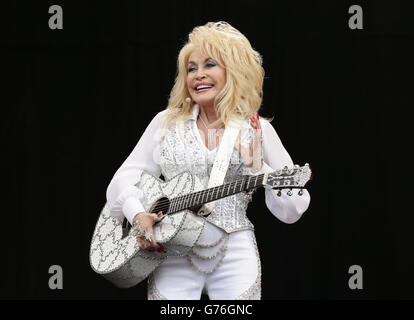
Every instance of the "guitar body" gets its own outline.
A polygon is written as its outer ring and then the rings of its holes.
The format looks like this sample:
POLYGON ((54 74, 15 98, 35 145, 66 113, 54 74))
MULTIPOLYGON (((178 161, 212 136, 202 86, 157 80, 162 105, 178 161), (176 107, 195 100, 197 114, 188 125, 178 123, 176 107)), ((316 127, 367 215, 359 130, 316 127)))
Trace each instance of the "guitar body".
POLYGON ((143 205, 146 212, 157 213, 162 210, 164 215, 162 220, 154 225, 154 234, 156 241, 162 245, 167 252, 166 254, 141 250, 132 229, 128 229, 125 218, 118 219, 111 216, 107 203, 103 208, 95 228, 90 247, 90 263, 93 270, 121 288, 126 288, 134 286, 149 276, 167 256, 182 256, 188 253, 197 241, 204 227, 205 218, 195 214, 191 209, 227 196, 266 185, 276 189, 291 189, 288 193, 294 188, 304 188, 312 179, 313 174, 308 164, 302 167, 297 166, 291 169, 285 168, 269 173, 253 176, 247 176, 223 185, 205 189, 199 179, 188 172, 184 172, 165 182, 147 173, 142 173, 140 181, 137 185, 144 193, 143 205))
MULTIPOLYGON (((106 203, 97 222, 92 238, 90 250, 90 264, 94 271, 103 276, 118 287, 123 288, 132 287, 148 277, 167 256, 179 256, 186 255, 198 239, 204 226, 205 219, 188 210, 184 210, 170 215, 165 215, 161 221, 154 225, 154 235, 157 242, 161 244, 168 253, 150 252, 139 249, 137 238, 132 234, 132 229, 123 228, 123 221, 111 216, 106 203)), ((144 200, 143 205, 146 211, 156 213, 162 210, 164 214, 168 211, 169 199, 181 196, 202 190, 204 187, 199 180, 188 172, 184 172, 166 182, 147 173, 143 173, 140 180, 139 187, 144 193, 144 200)))

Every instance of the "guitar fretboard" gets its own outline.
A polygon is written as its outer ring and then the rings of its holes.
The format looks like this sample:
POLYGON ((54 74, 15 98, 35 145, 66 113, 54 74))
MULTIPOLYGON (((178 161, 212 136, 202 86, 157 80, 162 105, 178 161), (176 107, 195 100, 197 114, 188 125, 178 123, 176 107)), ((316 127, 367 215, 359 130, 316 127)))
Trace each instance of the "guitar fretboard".
POLYGON ((199 206, 203 204, 245 191, 248 191, 263 185, 264 174, 259 175, 251 176, 245 176, 242 178, 226 184, 181 196, 171 199, 171 203, 168 212, 170 214, 184 210, 190 208, 199 206))

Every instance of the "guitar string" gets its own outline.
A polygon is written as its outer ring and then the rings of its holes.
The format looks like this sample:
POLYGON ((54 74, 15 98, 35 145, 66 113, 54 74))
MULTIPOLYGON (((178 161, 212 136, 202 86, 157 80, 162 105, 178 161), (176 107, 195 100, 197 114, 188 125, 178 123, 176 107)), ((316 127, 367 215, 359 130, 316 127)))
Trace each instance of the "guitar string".
MULTIPOLYGON (((183 202, 190 199, 195 197, 198 195, 203 195, 203 199, 204 197, 203 193, 208 195, 209 193, 213 194, 221 188, 231 188, 235 189, 239 186, 245 182, 245 180, 243 179, 239 179, 230 183, 221 185, 219 186, 213 187, 200 191, 181 196, 174 198, 170 200, 164 200, 160 203, 172 202, 173 201, 179 199, 183 202)), ((258 176, 262 176, 264 175, 260 175, 258 176)))
MULTIPOLYGON (((170 200, 169 199, 160 201, 158 204, 159 205, 158 210, 165 211, 163 210, 168 210, 171 206, 168 204, 173 204, 174 199, 176 201, 179 199, 181 203, 185 203, 184 202, 189 200, 193 200, 196 193, 200 193, 200 194, 208 192, 207 193, 207 197, 211 190, 213 195, 217 190, 217 189, 223 187, 227 185, 231 188, 235 189, 239 186, 244 182, 244 179, 240 179, 235 181, 228 184, 223 185, 207 189, 195 193, 191 193, 187 195, 177 197, 170 200)), ((278 189, 294 189, 292 186, 284 186, 286 187, 275 188, 278 189)), ((248 185, 250 185, 252 177, 257 177, 255 176, 250 176, 248 181, 248 185)), ((185 210, 180 208, 179 210, 175 210, 170 213, 174 213, 183 210, 185 210)), ((262 174, 257 176, 258 178, 263 178, 264 174, 262 174)), ((204 202, 202 203, 206 203, 211 202, 216 200, 209 200, 211 201, 204 202)), ((260 179, 261 183, 264 180, 260 179)), ((238 193, 242 192, 243 191, 239 191, 238 193)), ((204 199, 204 194, 203 197, 204 199)))
MULTIPOLYGON (((179 199, 181 203, 184 203, 185 201, 192 200, 196 197, 197 194, 202 195, 202 200, 204 197, 203 193, 207 193, 207 198, 210 191, 214 194, 219 188, 227 187, 236 189, 240 185, 245 182, 245 179, 240 179, 233 182, 219 186, 214 187, 186 195, 177 197, 172 199, 163 200, 158 203, 158 210, 163 211, 169 209, 174 200, 176 201, 179 199)), ((250 181, 253 177, 257 177, 261 179, 261 183, 263 180, 264 174, 256 176, 250 176, 248 180, 246 181, 249 186, 251 181, 250 181)), ((174 209, 174 213, 185 209, 175 210, 174 209)), ((294 167, 294 173, 298 170, 294 167)), ((203 203, 207 203, 215 200, 211 200, 203 203)), ((290 189, 294 189, 291 187, 284 187, 290 189)), ((243 191, 239 191, 238 194, 243 191)), ((284 189, 283 187, 280 189, 284 189)))
MULTIPOLYGON (((162 200, 157 204, 161 205, 158 209, 158 210, 163 211, 169 208, 171 206, 168 204, 172 204, 175 199, 181 198, 179 202, 184 203, 185 201, 192 200, 191 198, 194 198, 195 194, 200 193, 200 196, 204 191, 204 193, 208 190, 207 195, 207 197, 211 190, 212 190, 212 194, 214 194, 214 192, 218 191, 219 188, 226 186, 230 188, 237 189, 235 188, 239 187, 245 182, 244 179, 240 179, 235 181, 228 184, 223 185, 211 188, 205 190, 174 198, 170 200, 162 200)), ((260 175, 258 175, 256 179, 259 181, 259 178, 261 178, 261 183, 263 180, 264 173, 260 175)), ((211 200, 203 203, 207 203, 213 201, 215 200, 211 200)), ((249 184, 250 186, 250 181, 245 181, 249 184)), ((236 193, 243 192, 241 191, 240 191, 236 193)), ((250 176, 249 180, 252 178, 250 176)), ((178 210, 176 211, 180 211, 182 210, 178 210)), ((204 194, 203 197, 204 199, 204 194)))
MULTIPOLYGON (((194 197, 194 194, 196 193, 192 193, 192 194, 182 196, 174 198, 170 200, 164 200, 160 202, 161 206, 162 207, 158 207, 159 210, 163 211, 169 208, 170 207, 167 203, 171 203, 175 200, 180 199, 180 203, 184 203, 189 200, 194 200, 190 198, 194 197)), ((207 195, 212 191, 212 195, 213 194, 221 187, 225 186, 227 185, 224 185, 220 186, 211 188, 201 191, 199 191, 200 195, 208 190, 207 195)), ((235 182, 230 183, 230 187, 231 187, 235 189, 240 186, 242 185, 243 181, 236 180, 235 182)), ((211 200, 203 203, 207 203, 213 201, 215 200, 211 200)), ((176 211, 180 211, 182 210, 178 210, 176 211)), ((204 199, 204 194, 203 197, 204 199)))
MULTIPOLYGON (((181 196, 171 199, 164 200, 159 202, 158 204, 170 203, 175 200, 180 199, 182 203, 192 197, 195 197, 198 193, 200 196, 203 192, 208 194, 211 190, 213 194, 217 191, 217 189, 224 187, 230 187, 235 189, 239 184, 244 183, 245 179, 239 179, 232 182, 222 185, 210 188, 200 191, 181 196)), ((261 178, 261 183, 263 180, 264 174, 259 174, 261 175, 253 176, 249 176, 249 178, 247 181, 249 186, 251 182, 250 180, 255 178, 258 177, 257 179, 261 178)), ((291 188, 293 187, 289 187, 287 188, 291 188)), ((204 199, 204 194, 203 197, 204 199)))
MULTIPOLYGON (((189 200, 192 200, 190 196, 189 195, 185 195, 180 197, 179 197, 169 200, 164 200, 159 203, 161 206, 158 207, 158 210, 164 211, 170 207, 169 203, 171 203, 172 204, 174 200, 177 201, 177 198, 181 198, 179 202, 184 203, 189 200)), ((208 189, 207 196, 209 192, 210 194, 210 190, 212 190, 212 194, 217 191, 217 188, 213 187, 215 188, 208 189)), ((241 187, 241 183, 236 182, 234 186, 231 187, 236 188, 240 185, 241 187)), ((203 202, 205 203, 213 201, 214 200, 209 200, 211 201, 203 202)), ((176 211, 180 211, 182 210, 178 210, 176 211)), ((203 197, 204 199, 204 194, 203 197)))
MULTIPOLYGON (((228 187, 227 184, 207 189, 207 196, 206 199, 208 199, 208 194, 210 193, 210 189, 213 196, 216 191, 216 195, 218 196, 218 192, 220 191, 220 188, 223 188, 223 192, 227 186, 230 190, 231 187, 233 191, 240 187, 245 183, 244 179, 240 179, 228 184, 228 187)), ((194 194, 188 194, 190 195, 185 195, 183 200, 182 202, 188 201, 188 199, 190 204, 193 199, 194 199, 194 194)), ((202 197, 204 197, 201 199, 205 199, 203 194, 206 190, 199 192, 202 197)), ((215 200, 211 200, 206 202, 201 201, 204 203, 207 203, 215 200)), ((241 191, 235 193, 243 192, 242 191, 242 190, 239 190, 241 191)), ((217 197, 216 200, 220 198, 217 197)), ((198 192, 194 193, 197 194, 197 193, 198 192)), ((182 210, 177 210, 180 211, 182 210)))

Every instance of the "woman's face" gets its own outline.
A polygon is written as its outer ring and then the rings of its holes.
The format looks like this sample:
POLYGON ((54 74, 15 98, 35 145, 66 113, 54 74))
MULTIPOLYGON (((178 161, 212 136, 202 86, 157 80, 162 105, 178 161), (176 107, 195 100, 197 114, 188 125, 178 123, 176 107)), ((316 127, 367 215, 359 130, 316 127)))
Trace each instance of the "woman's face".
POLYGON ((226 71, 223 67, 219 66, 217 62, 201 51, 197 49, 191 53, 187 67, 187 88, 193 100, 201 106, 206 107, 214 107, 214 101, 216 96, 223 88, 226 82, 226 71))

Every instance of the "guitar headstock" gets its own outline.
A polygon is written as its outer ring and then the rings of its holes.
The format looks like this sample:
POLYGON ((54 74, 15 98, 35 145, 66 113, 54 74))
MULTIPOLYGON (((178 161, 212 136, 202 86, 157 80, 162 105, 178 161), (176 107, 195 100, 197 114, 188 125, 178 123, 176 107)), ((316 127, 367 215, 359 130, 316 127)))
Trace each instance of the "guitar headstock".
POLYGON ((313 174, 309 164, 305 164, 305 165, 301 167, 297 165, 293 168, 290 169, 286 167, 280 170, 277 170, 273 172, 268 174, 266 182, 264 184, 269 186, 273 188, 273 189, 298 188, 302 189, 306 187, 308 183, 312 180, 313 174))

